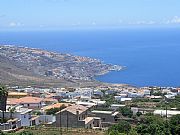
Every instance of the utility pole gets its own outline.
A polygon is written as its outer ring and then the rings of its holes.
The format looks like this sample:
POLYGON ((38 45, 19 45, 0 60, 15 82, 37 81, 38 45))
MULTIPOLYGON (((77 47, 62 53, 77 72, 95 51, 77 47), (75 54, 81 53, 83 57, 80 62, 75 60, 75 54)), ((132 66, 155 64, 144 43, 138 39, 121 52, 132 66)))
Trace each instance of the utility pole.
POLYGON ((78 108, 76 112, 77 118, 77 128, 78 130, 78 125, 79 117, 79 113, 78 108))
POLYGON ((167 103, 166 105, 166 123, 167 121, 167 103))
POLYGON ((60 135, 62 135, 62 125, 61 120, 62 122, 61 117, 61 110, 60 112, 60 135))
POLYGON ((126 127, 127 135, 128 135, 128 127, 126 127))
POLYGON ((69 124, 68 126, 69 122, 68 124, 69 120, 68 111, 67 112, 67 132, 68 130, 69 124))
POLYGON ((166 134, 168 135, 168 126, 167 115, 168 115, 167 112, 167 106, 168 102, 166 100, 166 134))

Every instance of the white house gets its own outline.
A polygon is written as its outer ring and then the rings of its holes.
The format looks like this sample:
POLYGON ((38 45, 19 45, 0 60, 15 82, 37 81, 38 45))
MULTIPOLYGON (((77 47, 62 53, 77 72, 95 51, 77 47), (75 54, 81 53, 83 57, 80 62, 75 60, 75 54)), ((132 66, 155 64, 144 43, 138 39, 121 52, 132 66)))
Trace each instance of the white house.
MULTIPOLYGON (((21 126, 25 127, 28 126, 32 126, 33 121, 36 121, 34 125, 37 125, 41 123, 37 122, 38 120, 37 116, 36 119, 31 115, 32 109, 25 108, 21 105, 17 105, 15 106, 7 106, 7 109, 5 113, 5 118, 9 119, 13 119, 11 118, 15 119, 16 118, 21 121, 21 126), (13 109, 13 111, 10 111, 10 109, 13 109)), ((0 117, 2 117, 2 112, 0 112, 0 117)))
POLYGON ((140 93, 129 92, 128 95, 128 97, 132 98, 143 97, 145 95, 140 93))
POLYGON ((119 104, 112 104, 110 107, 111 109, 116 110, 121 107, 125 107, 127 105, 119 104))
POLYGON ((43 98, 33 97, 25 97, 18 99, 14 99, 14 103, 15 102, 21 105, 26 108, 33 109, 39 109, 43 107, 44 105, 44 103, 43 98))
POLYGON ((166 116, 167 113, 167 117, 172 117, 174 115, 180 114, 180 111, 166 110, 168 111, 164 110, 155 110, 154 113, 156 115, 166 116))
POLYGON ((120 96, 114 96, 115 100, 123 102, 126 101, 131 101, 133 99, 131 98, 124 98, 120 96))
POLYGON ((168 95, 164 95, 166 99, 174 99, 175 97, 175 95, 169 94, 168 95))
POLYGON ((121 100, 121 102, 130 101, 133 99, 131 98, 121 98, 120 102, 121 100))

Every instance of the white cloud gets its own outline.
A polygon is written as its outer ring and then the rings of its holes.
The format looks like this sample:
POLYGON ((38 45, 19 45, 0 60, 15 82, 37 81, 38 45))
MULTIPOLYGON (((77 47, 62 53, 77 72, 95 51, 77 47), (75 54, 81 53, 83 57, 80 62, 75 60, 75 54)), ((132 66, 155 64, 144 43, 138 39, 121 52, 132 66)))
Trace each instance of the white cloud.
POLYGON ((16 23, 14 22, 10 22, 9 25, 11 27, 15 27, 16 25, 16 23))
POLYGON ((161 20, 157 21, 151 20, 145 20, 133 21, 127 23, 130 25, 161 25, 168 24, 166 25, 175 24, 180 24, 180 16, 173 16, 175 17, 171 17, 170 19, 165 18, 161 20))
POLYGON ((147 24, 152 25, 152 24, 156 24, 156 22, 154 21, 151 21, 147 22, 147 24))
POLYGON ((78 23, 73 23, 72 26, 80 26, 81 24, 81 22, 76 22, 78 23))
POLYGON ((98 24, 96 22, 92 22, 92 26, 93 24, 94 26, 98 24))
POLYGON ((175 16, 169 20, 165 21, 166 24, 180 24, 180 17, 179 16, 175 16))
POLYGON ((123 20, 119 19, 118 22, 119 23, 123 23, 123 20))
POLYGON ((43 28, 44 27, 46 26, 44 25, 39 25, 39 27, 43 28))
POLYGON ((152 21, 141 21, 129 22, 129 24, 136 25, 151 25, 156 24, 156 22, 151 20, 152 21))
POLYGON ((17 27, 24 26, 24 24, 19 22, 10 22, 9 25, 9 27, 17 27))

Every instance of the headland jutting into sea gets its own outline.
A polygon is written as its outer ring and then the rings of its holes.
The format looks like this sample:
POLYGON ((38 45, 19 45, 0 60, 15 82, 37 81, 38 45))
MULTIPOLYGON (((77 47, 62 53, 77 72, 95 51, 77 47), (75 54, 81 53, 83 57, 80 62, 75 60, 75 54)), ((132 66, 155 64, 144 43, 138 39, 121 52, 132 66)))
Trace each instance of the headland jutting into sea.
POLYGON ((13 80, 14 78, 29 81, 40 77, 45 79, 46 78, 64 80, 71 82, 74 81, 94 81, 94 77, 97 76, 106 74, 111 71, 119 71, 124 67, 118 65, 106 64, 97 59, 92 59, 94 58, 75 56, 70 54, 58 53, 43 50, 39 49, 25 47, 21 47, 5 45, 6 46, 0 46, 0 51, 1 65, 0 70, 2 70, 0 75, 4 77, 3 78, 3 80, 13 80), (4 68, 7 66, 8 64, 8 68, 4 68), (15 70, 16 67, 19 70, 15 70), (1 62, 5 61, 4 62, 4 64, 1 62), (8 76, 4 76, 2 75, 6 75, 8 76))

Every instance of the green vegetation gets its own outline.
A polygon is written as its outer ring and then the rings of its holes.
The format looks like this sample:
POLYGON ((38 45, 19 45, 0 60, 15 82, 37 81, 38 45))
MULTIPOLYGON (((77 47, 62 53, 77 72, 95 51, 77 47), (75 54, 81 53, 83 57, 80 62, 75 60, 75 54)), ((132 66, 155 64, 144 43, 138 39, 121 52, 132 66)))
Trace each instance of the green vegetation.
POLYGON ((121 135, 125 134, 134 135, 179 135, 180 133, 180 115, 176 115, 167 120, 162 118, 159 116, 151 114, 147 114, 147 115, 142 116, 140 122, 136 125, 131 125, 127 122, 125 121, 121 121, 120 123, 109 128, 108 133, 108 135, 121 135))
POLYGON ((64 128, 60 129, 62 128, 52 127, 45 127, 42 126, 38 127, 30 127, 16 132, 18 133, 6 133, 0 132, 0 135, 104 135, 104 131, 97 130, 87 129, 73 128, 69 128, 67 131, 67 128, 64 128))
POLYGON ((153 95, 156 96, 163 96, 167 94, 168 93, 163 93, 160 91, 156 91, 158 92, 154 92, 153 95))
POLYGON ((0 119, 0 123, 3 123, 8 121, 8 120, 4 118, 5 119, 1 118, 0 119))
POLYGON ((119 108, 119 111, 123 116, 131 118, 133 116, 133 112, 132 111, 129 107, 126 106, 124 107, 119 108))
POLYGON ((154 108, 155 109, 157 105, 161 103, 163 100, 164 99, 155 99, 141 98, 134 98, 130 104, 131 107, 148 108, 154 108))
POLYGON ((0 130, 0 135, 35 135, 33 133, 29 131, 25 131, 18 133, 4 133, 1 131, 0 130))
POLYGON ((167 102, 162 98, 163 99, 151 99, 141 98, 137 98, 133 99, 133 100, 130 106, 133 107, 137 107, 144 108, 149 107, 147 108, 161 109, 165 109, 167 106, 167 109, 176 108, 178 110, 180 110, 180 96, 178 95, 174 98, 176 99, 172 99, 167 102))
POLYGON ((35 109, 32 113, 32 114, 37 115, 42 115, 42 113, 40 111, 36 110, 35 109))
POLYGON ((155 99, 141 98, 134 98, 133 101, 133 103, 144 102, 159 102, 163 99, 155 99))
POLYGON ((10 113, 10 117, 12 120, 13 116, 14 111, 15 113, 16 108, 14 107, 9 107, 8 110, 10 113))
POLYGON ((180 115, 176 115, 172 117, 169 122, 170 130, 170 131, 172 134, 173 135, 180 134, 180 115))
POLYGON ((137 112, 136 115, 137 116, 139 117, 143 114, 141 112, 137 112))
POLYGON ((0 85, 0 109, 2 112, 3 116, 2 121, 5 122, 5 117, 4 114, 5 116, 4 112, 6 111, 6 104, 8 93, 7 87, 3 85, 0 85))
POLYGON ((108 135, 119 135, 121 133, 129 133, 131 129, 131 125, 127 122, 126 121, 122 121, 120 122, 116 125, 113 126, 108 129, 108 135))
POLYGON ((102 100, 105 100, 106 102, 106 107, 108 107, 112 104, 116 102, 114 98, 114 95, 105 95, 102 100))
POLYGON ((169 130, 166 125, 166 122, 161 117, 152 115, 148 115, 141 119, 141 123, 140 121, 141 124, 138 124, 136 128, 137 132, 138 133, 142 135, 164 135, 168 133, 169 135, 169 130))
POLYGON ((169 109, 173 108, 177 108, 175 109, 180 110, 180 103, 179 105, 180 101, 180 96, 178 95, 174 98, 176 99, 173 99, 167 102, 163 101, 158 104, 157 105, 158 108, 160 108, 164 109, 166 107, 169 109))
POLYGON ((137 103, 138 102, 150 102, 150 99, 144 98, 135 98, 134 97, 133 102, 137 103))

